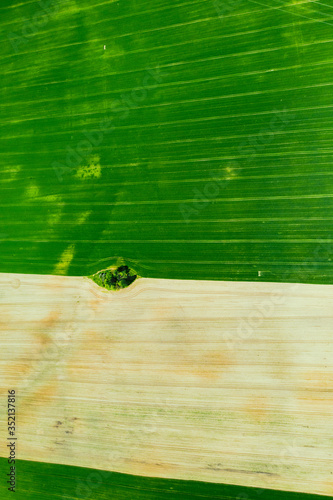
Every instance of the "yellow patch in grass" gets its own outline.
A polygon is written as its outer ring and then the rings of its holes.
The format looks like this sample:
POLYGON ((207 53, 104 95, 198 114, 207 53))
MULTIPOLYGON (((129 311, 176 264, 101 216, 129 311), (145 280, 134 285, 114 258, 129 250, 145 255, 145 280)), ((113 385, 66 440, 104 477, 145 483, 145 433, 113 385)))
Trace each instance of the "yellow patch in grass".
POLYGON ((55 267, 54 274, 59 275, 65 275, 67 272, 72 260, 74 256, 75 246, 75 244, 71 244, 66 248, 62 254, 58 263, 55 267))
POLYGON ((89 157, 87 165, 81 166, 77 171, 75 176, 83 180, 87 179, 96 178, 100 178, 101 176, 101 172, 102 170, 99 162, 101 158, 97 155, 96 155, 89 157))
POLYGON ((39 193, 39 188, 38 186, 34 184, 29 184, 31 185, 27 186, 25 194, 27 198, 34 198, 38 197, 39 193))

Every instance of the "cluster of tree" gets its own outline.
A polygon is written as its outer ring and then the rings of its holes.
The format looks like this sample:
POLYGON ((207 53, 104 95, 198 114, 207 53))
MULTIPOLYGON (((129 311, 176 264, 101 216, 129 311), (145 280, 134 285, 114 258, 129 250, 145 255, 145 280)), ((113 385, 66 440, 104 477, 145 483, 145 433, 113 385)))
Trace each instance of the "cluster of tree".
POLYGON ((106 270, 98 273, 96 282, 100 285, 110 290, 117 290, 125 288, 134 282, 137 276, 128 266, 124 265, 119 267, 113 272, 110 270, 106 270))

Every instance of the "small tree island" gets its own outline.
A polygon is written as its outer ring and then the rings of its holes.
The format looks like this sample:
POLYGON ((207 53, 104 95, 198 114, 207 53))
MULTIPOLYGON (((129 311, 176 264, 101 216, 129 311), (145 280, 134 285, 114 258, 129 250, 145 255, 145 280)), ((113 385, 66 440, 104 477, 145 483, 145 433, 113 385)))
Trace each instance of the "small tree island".
POLYGON ((114 270, 110 269, 103 270, 89 277, 100 286, 109 290, 115 291, 126 288, 135 281, 138 276, 135 271, 131 269, 125 265, 123 265, 114 270))

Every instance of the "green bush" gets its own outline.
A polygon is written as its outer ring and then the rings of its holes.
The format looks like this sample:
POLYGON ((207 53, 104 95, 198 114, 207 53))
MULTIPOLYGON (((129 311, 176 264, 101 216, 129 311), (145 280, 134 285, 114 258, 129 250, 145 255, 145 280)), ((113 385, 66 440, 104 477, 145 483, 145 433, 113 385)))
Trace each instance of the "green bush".
POLYGON ((121 289, 125 288, 134 282, 137 277, 136 272, 125 265, 120 266, 113 272, 109 269, 101 271, 92 276, 91 277, 95 283, 104 288, 115 291, 121 289))

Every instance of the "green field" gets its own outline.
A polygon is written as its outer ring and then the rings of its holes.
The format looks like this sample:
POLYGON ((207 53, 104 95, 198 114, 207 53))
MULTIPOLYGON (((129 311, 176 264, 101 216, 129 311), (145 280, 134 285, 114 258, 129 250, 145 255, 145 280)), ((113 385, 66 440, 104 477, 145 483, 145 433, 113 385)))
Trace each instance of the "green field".
MULTIPOLYGON (((17 460, 16 465, 16 491, 14 495, 16 500, 68 500, 126 500, 188 500, 194 499, 201 500, 207 499, 214 500, 324 500, 330 497, 264 489, 210 483, 141 477, 71 466, 17 460)), ((13 499, 13 493, 8 491, 4 481, 0 481, 0 488, 1 499, 13 499)), ((0 469, 5 472, 8 467, 7 459, 0 458, 0 469)))
POLYGON ((333 283, 332 222, 333 218, 332 163, 333 8, 328 4, 302 2, 292 5, 276 0, 215 2, 208 0, 181 1, 129 0, 125 2, 58 0, 50 9, 42 3, 2 0, 0 9, 1 25, 1 185, 0 272, 88 275, 118 263, 119 258, 145 277, 227 280, 291 281, 317 283, 333 283))

